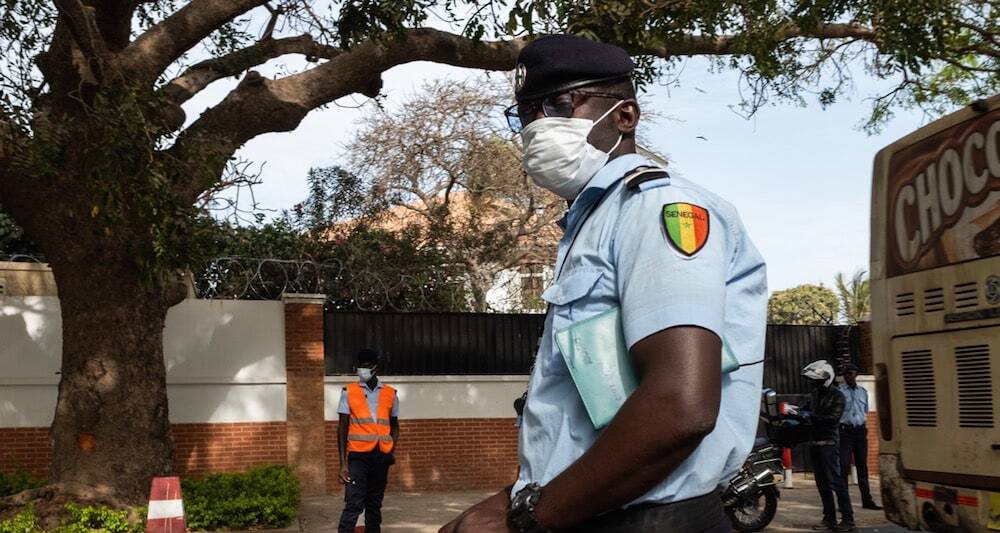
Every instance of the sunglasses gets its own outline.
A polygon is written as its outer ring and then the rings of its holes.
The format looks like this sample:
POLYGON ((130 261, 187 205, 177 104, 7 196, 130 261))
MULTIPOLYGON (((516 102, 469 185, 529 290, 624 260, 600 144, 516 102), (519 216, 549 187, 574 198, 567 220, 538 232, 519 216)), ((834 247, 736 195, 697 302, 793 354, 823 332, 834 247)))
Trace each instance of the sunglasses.
POLYGON ((580 106, 587 98, 594 97, 621 100, 626 99, 620 95, 592 91, 572 90, 561 93, 557 93, 538 99, 521 101, 507 108, 504 112, 505 117, 510 128, 515 134, 520 133, 524 128, 538 117, 540 111, 544 117, 570 118, 576 108, 580 106))

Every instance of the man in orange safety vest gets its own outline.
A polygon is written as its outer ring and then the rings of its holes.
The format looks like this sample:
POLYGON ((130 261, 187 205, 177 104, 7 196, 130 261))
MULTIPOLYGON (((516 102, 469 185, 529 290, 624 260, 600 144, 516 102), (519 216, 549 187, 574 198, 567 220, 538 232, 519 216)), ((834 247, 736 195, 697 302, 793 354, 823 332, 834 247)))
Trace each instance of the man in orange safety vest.
POLYGON ((338 533, 353 533, 359 516, 364 510, 366 533, 380 533, 381 509, 389 466, 394 463, 393 451, 399 439, 398 400, 395 388, 381 382, 376 376, 379 356, 374 350, 363 349, 358 353, 356 367, 359 381, 351 383, 343 388, 338 409, 339 418, 338 443, 340 462, 339 480, 346 485, 345 496, 345 505, 339 524, 338 533))

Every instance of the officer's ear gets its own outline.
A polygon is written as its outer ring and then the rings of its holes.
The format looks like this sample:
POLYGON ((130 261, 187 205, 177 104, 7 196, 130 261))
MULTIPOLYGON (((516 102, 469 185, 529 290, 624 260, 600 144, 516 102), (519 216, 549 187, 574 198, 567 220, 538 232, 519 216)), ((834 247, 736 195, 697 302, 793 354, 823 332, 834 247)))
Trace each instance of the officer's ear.
POLYGON ((634 99, 627 99, 622 102, 614 113, 617 127, 620 133, 624 135, 634 133, 641 115, 641 111, 638 102, 634 99))

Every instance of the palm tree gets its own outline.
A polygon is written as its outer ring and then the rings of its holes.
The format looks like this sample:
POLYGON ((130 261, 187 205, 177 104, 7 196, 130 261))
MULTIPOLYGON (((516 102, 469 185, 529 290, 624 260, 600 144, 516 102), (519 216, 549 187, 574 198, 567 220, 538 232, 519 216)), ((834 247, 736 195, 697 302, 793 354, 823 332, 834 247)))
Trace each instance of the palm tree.
POLYGON ((870 311, 870 283, 865 270, 858 269, 848 281, 842 272, 835 275, 835 285, 840 300, 841 314, 847 323, 853 325, 865 319, 870 311))

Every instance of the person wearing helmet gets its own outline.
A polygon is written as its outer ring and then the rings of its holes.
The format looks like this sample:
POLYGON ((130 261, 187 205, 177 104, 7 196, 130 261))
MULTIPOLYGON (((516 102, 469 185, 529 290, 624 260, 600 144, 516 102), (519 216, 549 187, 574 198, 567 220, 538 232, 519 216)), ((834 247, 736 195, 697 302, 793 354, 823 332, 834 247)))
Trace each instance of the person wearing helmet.
POLYGON ((812 437, 809 447, 809 453, 814 472, 815 482, 823 504, 823 521, 812 529, 820 531, 851 531, 855 529, 853 512, 847 485, 840 466, 839 441, 839 426, 846 404, 844 396, 834 385, 835 372, 832 366, 825 360, 818 360, 803 368, 802 375, 812 382, 812 390, 806 404, 799 409, 799 416, 812 427, 812 437), (842 519, 839 525, 836 520, 837 507, 840 508, 842 519))

